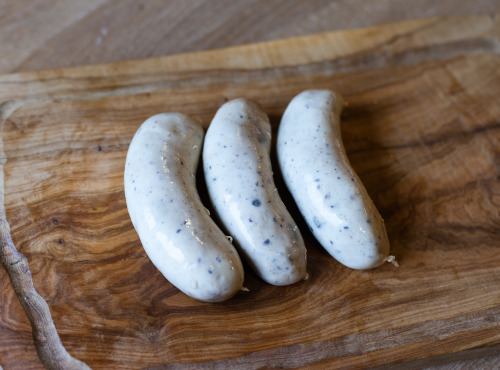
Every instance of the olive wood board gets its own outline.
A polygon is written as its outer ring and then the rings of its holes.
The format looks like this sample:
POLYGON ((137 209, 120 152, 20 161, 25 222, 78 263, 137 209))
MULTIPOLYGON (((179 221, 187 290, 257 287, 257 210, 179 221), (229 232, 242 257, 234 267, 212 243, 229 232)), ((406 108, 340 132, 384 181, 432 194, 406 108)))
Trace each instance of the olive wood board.
MULTIPOLYGON (((36 289, 48 303, 63 344, 72 355, 96 369, 125 369, 173 367, 249 369, 266 367, 359 368, 386 366, 479 349, 498 351, 500 331, 500 16, 478 16, 459 18, 435 18, 240 46, 226 49, 107 64, 0 76, 0 115, 5 156, 5 205, 14 243, 28 259, 36 289), (123 171, 127 150, 134 133, 148 116, 173 110, 199 118, 206 129, 219 106, 227 100, 244 96, 258 100, 270 118, 274 137, 272 157, 277 188, 301 230, 307 246, 309 279, 283 288, 264 283, 247 267, 244 285, 249 289, 222 303, 203 303, 190 298, 168 283, 148 259, 128 216, 123 188, 123 171), (348 157, 385 220, 392 250, 400 267, 387 263, 373 270, 352 270, 338 263, 314 240, 283 183, 276 161, 275 140, 281 115, 292 97, 304 89, 330 88, 339 91, 348 103, 342 115, 342 134, 348 157)), ((27 319, 3 269, 0 273, 0 364, 5 370, 40 368, 27 319)), ((210 207, 200 170, 197 184, 203 201, 210 207)))

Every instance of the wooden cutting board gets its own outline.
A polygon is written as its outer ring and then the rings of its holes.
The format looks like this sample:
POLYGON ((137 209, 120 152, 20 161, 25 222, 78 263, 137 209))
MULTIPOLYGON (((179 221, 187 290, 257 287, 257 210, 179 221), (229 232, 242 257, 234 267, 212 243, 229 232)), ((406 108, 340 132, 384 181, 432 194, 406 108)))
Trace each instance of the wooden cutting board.
MULTIPOLYGON (((500 344, 500 17, 482 17, 418 20, 366 29, 322 34, 213 51, 102 65, 0 76, 0 113, 5 151, 5 203, 15 245, 28 257, 36 289, 47 301, 64 345, 72 355, 94 368, 144 368, 173 364, 207 368, 314 367, 318 368, 375 367, 500 344), (137 128, 148 116, 165 111, 177 111, 200 118, 207 128, 218 107, 228 99, 244 96, 260 100, 276 131, 285 106, 296 93, 310 88, 332 88, 343 94, 348 104, 342 120, 343 137, 350 160, 385 219, 392 249, 401 266, 386 265, 367 271, 348 270, 330 257, 315 241, 301 219, 276 170, 276 182, 283 199, 299 223, 308 248, 309 280, 287 287, 276 287, 263 283, 248 269, 245 284, 250 290, 220 304, 200 303, 181 293, 164 279, 146 256, 128 216, 123 189, 123 169, 128 146, 137 128)), ((0 274, 0 365, 7 369, 41 367, 33 346, 29 324, 3 270, 0 274)), ((200 195, 207 201, 201 180, 200 195)))

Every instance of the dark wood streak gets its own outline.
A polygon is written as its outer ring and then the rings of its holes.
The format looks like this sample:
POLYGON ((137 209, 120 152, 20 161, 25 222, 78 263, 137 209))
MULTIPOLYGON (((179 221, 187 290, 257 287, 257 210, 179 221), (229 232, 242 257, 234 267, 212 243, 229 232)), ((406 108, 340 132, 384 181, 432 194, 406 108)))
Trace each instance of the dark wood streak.
MULTIPOLYGON (((253 353, 233 359, 228 359, 198 364, 204 368, 213 369, 258 369, 263 367, 278 368, 291 368, 308 365, 317 362, 322 362, 323 367, 326 363, 325 360, 332 360, 331 365, 337 367, 342 364, 343 358, 393 348, 396 344, 392 339, 401 337, 401 334, 405 334, 406 341, 402 343, 398 341, 397 345, 406 345, 416 342, 434 340, 446 342, 446 337, 457 333, 466 332, 469 327, 474 324, 485 328, 498 327, 496 320, 500 320, 500 309, 497 307, 485 312, 479 312, 449 321, 435 320, 417 325, 407 326, 395 329, 370 332, 363 335, 362 342, 356 333, 350 334, 340 337, 333 341, 314 342, 283 347, 253 353), (489 317, 484 320, 484 316, 489 317), (312 352, 315 356, 311 357, 312 352)), ((169 364, 167 368, 182 368, 186 364, 169 364)), ((164 367, 153 367, 158 370, 164 367)))
MULTIPOLYGON (((48 150, 40 152, 32 153, 24 155, 12 156, 8 159, 21 159, 31 157, 39 157, 45 155, 60 153, 66 151, 93 151, 104 152, 115 151, 116 148, 119 151, 128 151, 129 142, 125 144, 100 145, 94 148, 90 147, 76 147, 48 150)), ((6 158, 0 158, 1 160, 6 158)))
POLYGON ((491 123, 487 123, 472 130, 463 131, 457 130, 453 130, 453 132, 447 132, 439 136, 420 139, 417 141, 411 141, 396 145, 391 145, 376 147, 369 147, 362 150, 350 151, 349 154, 353 155, 367 152, 392 150, 417 148, 429 146, 430 147, 448 142, 452 142, 455 144, 475 138, 481 134, 489 135, 493 131, 500 129, 500 122, 495 122, 491 123))
POLYGON ((498 344, 482 348, 477 348, 460 352, 426 358, 394 365, 377 367, 373 370, 417 370, 430 367, 451 368, 458 362, 464 368, 472 369, 475 368, 496 368, 500 367, 500 344, 498 344))

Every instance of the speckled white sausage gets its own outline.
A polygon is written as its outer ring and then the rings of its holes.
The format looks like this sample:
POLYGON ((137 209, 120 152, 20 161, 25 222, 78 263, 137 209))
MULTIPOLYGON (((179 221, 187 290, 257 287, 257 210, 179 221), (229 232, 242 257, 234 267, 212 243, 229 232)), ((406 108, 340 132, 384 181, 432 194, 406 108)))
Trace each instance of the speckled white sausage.
POLYGON ((296 96, 287 107, 280 124, 277 140, 277 151, 279 163, 286 183, 299 208, 315 237, 328 252, 341 263, 353 269, 366 269, 378 266, 388 258, 389 244, 383 220, 358 177, 350 165, 342 142, 340 128, 340 115, 343 104, 341 96, 327 90, 307 90, 296 96))
POLYGON ((296 225, 279 196, 273 180, 270 157, 271 137, 271 127, 267 116, 256 102, 248 99, 235 99, 224 104, 217 112, 209 127, 205 140, 203 154, 204 171, 210 198, 216 211, 224 226, 232 236, 254 270, 264 281, 274 285, 286 285, 294 283, 304 278, 306 274, 306 251, 302 237, 296 225))
POLYGON ((126 200, 130 217, 145 250, 152 262, 171 283, 186 294, 199 300, 211 302, 223 301, 231 297, 243 286, 243 268, 237 252, 206 212, 196 189, 195 175, 203 140, 203 130, 200 124, 184 115, 176 113, 165 113, 151 117, 144 122, 135 135, 128 150, 124 178, 126 200))

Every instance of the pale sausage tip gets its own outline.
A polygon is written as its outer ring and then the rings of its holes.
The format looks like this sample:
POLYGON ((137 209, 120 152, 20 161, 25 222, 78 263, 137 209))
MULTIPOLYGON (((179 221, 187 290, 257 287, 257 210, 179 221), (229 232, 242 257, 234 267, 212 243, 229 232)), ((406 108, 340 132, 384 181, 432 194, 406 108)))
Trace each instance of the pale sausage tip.
POLYGON ((399 267, 399 263, 397 261, 395 256, 394 255, 390 255, 384 259, 384 262, 388 262, 393 264, 395 267, 399 267))
POLYGON ((199 117, 192 117, 194 121, 196 121, 199 125, 203 125, 203 122, 201 118, 199 117))

